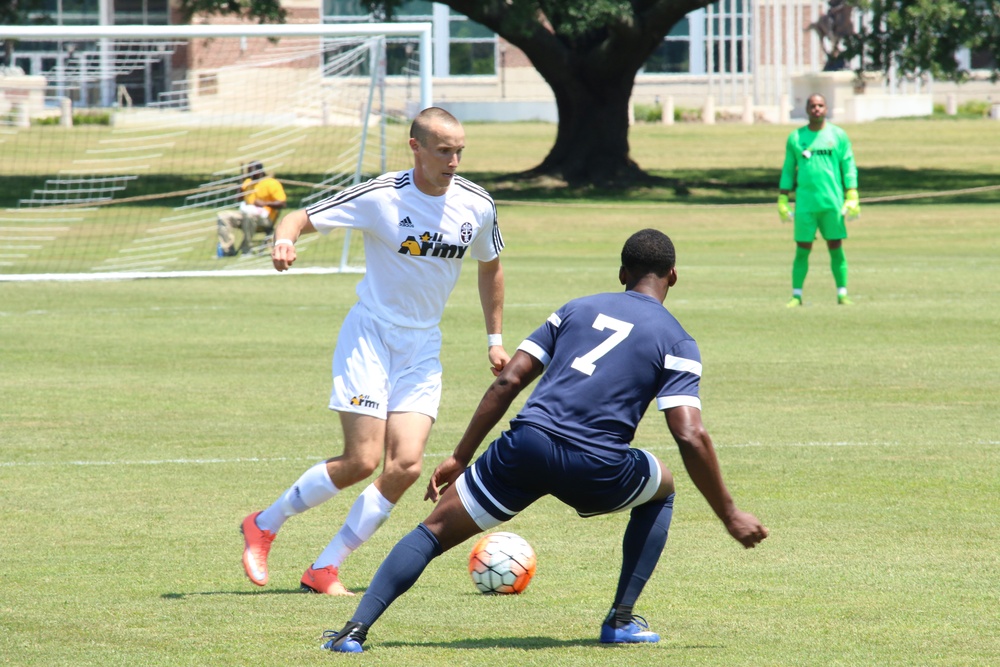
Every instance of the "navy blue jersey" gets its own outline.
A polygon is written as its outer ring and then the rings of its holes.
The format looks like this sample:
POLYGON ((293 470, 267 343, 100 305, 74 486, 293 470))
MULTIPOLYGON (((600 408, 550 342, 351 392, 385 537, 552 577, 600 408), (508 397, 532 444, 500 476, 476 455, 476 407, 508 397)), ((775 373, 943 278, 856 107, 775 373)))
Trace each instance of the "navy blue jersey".
POLYGON ((639 422, 651 401, 655 399, 659 410, 685 405, 700 408, 699 385, 701 374, 701 360, 697 344, 656 298, 633 291, 588 296, 571 301, 559 309, 518 347, 542 362, 547 368, 520 413, 511 421, 512 427, 524 422, 546 430, 590 451, 622 450, 630 445, 639 422))

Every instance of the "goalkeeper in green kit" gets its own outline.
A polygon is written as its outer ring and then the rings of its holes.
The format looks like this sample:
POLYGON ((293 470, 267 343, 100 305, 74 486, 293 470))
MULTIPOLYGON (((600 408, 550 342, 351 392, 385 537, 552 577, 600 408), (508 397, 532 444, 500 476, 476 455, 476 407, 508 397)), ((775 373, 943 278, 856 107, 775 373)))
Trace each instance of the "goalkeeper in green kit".
POLYGON ((843 129, 826 121, 827 105, 823 95, 813 94, 808 98, 806 106, 809 123, 789 134, 779 186, 778 211, 783 222, 794 221, 794 238, 797 246, 792 272, 792 298, 787 304, 789 308, 802 306, 802 290, 808 270, 809 257, 817 230, 826 242, 829 250, 831 266, 837 289, 837 302, 841 305, 853 305, 847 294, 848 269, 842 243, 847 236, 845 220, 861 216, 857 187, 857 172, 851 143, 843 129), (789 204, 789 193, 795 190, 794 216, 789 204))

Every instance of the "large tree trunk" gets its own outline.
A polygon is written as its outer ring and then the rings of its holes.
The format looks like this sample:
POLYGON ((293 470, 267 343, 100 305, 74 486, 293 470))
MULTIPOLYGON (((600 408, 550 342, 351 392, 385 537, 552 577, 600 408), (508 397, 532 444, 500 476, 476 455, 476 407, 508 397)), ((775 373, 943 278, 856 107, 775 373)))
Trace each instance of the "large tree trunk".
POLYGON ((628 3, 584 2, 576 0, 440 0, 447 5, 489 28, 523 51, 554 92, 559 115, 557 141, 543 162, 525 174, 532 176, 551 176, 575 185, 630 185, 648 177, 629 156, 628 126, 628 105, 636 73, 674 25, 690 11, 710 4, 713 0, 632 0, 628 3))
POLYGON ((628 108, 635 72, 613 77, 610 81, 597 81, 583 77, 567 76, 549 82, 555 95, 559 118, 557 135, 554 145, 542 163, 527 173, 533 176, 550 176, 574 185, 588 184, 601 185, 629 185, 644 177, 644 172, 629 156, 629 121, 628 108))

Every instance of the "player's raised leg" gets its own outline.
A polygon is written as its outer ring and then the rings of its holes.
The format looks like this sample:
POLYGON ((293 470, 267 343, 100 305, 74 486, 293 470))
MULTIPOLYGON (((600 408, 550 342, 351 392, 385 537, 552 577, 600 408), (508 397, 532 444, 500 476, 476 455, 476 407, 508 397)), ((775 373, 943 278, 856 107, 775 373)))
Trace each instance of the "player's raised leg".
MULTIPOLYGON (((430 417, 421 413, 391 412, 384 423, 385 461, 382 474, 360 494, 349 512, 344 524, 312 565, 304 574, 301 581, 303 589, 330 595, 354 595, 340 583, 339 568, 346 558, 370 538, 388 519, 396 503, 420 475, 424 449, 433 423, 430 417)), ((352 433, 359 437, 373 418, 362 415, 342 414, 346 433, 352 433)), ((366 462, 363 468, 370 469, 366 462)))
MULTIPOLYGON (((325 502, 333 497, 341 490, 370 476, 380 464, 385 434, 385 421, 375 417, 340 412, 344 435, 344 450, 341 455, 311 467, 269 507, 244 519, 242 527, 245 539, 244 566, 248 577, 258 585, 266 585, 268 578, 267 558, 272 542, 285 521, 325 502)), ((314 581, 315 587, 320 588, 322 583, 314 581)))
POLYGON ((333 497, 339 490, 332 481, 327 470, 328 462, 321 462, 311 467, 269 507, 263 511, 251 513, 242 521, 241 528, 245 543, 243 555, 243 564, 248 577, 255 585, 264 586, 268 582, 269 576, 267 561, 270 549, 279 529, 288 518, 317 506, 333 497))

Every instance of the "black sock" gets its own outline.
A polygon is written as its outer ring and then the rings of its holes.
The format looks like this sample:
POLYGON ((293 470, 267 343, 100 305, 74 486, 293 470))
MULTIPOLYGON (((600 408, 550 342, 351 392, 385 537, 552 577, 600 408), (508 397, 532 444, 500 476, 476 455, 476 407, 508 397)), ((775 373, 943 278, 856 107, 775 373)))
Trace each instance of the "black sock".
POLYGON ((617 590, 612 610, 627 610, 615 616, 620 619, 625 612, 631 617, 631 611, 644 587, 656 566, 666 542, 673 511, 674 493, 665 499, 644 504, 634 508, 623 538, 623 561, 617 590))
POLYGON ((633 607, 630 605, 614 605, 605 620, 605 624, 609 624, 614 628, 619 628, 624 627, 632 622, 633 612, 633 607))
POLYGON ((419 524, 416 528, 399 541, 387 556, 377 571, 351 619, 352 622, 362 623, 366 628, 372 625, 395 599, 407 591, 417 580, 431 560, 442 553, 439 543, 436 538, 423 524, 419 524))

